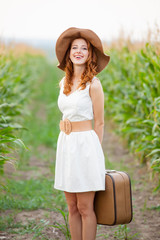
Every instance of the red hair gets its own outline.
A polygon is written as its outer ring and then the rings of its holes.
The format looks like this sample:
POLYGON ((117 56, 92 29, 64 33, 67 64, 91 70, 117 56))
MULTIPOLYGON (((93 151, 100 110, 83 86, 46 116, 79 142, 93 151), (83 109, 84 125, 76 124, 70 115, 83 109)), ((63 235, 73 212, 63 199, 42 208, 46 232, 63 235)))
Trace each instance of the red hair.
MULTIPOLYGON (((83 38, 87 43, 88 51, 89 51, 88 58, 86 62, 86 67, 84 71, 81 76, 81 81, 78 86, 78 89, 80 86, 82 90, 85 89, 86 85, 87 82, 91 82, 92 78, 97 74, 97 58, 95 52, 93 52, 93 48, 91 44, 88 40, 83 38), (94 57, 93 59, 93 55, 94 53, 94 57)), ((64 70, 66 74, 65 75, 65 80, 64 89, 63 93, 67 95, 71 92, 71 87, 73 84, 72 80, 73 72, 73 64, 69 57, 70 53, 71 46, 74 39, 73 39, 66 53, 65 58, 66 65, 64 70)))

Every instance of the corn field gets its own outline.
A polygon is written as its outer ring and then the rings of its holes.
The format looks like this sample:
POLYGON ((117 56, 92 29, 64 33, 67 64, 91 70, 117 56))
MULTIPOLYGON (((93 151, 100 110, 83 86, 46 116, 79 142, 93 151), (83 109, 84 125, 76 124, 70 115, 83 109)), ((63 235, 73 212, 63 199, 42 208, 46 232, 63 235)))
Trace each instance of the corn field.
POLYGON ((113 119, 117 125, 116 131, 125 138, 131 151, 136 155, 141 164, 146 163, 148 166, 148 170, 151 171, 151 175, 155 178, 158 183, 156 190, 160 189, 160 181, 159 177, 160 169, 160 60, 159 55, 157 52, 157 48, 151 43, 147 42, 144 48, 134 51, 130 51, 128 46, 123 46, 121 50, 110 49, 111 60, 109 66, 103 72, 100 77, 102 79, 105 96, 105 115, 113 119))
MULTIPOLYGON (((70 236, 67 217, 67 204, 62 191, 58 191, 53 188, 55 168, 56 147, 59 130, 59 122, 61 115, 57 105, 59 90, 59 80, 63 77, 62 72, 57 70, 56 64, 50 64, 40 51, 37 52, 31 48, 26 48, 23 44, 3 52, 0 56, 0 189, 0 237, 10 239, 66 239, 70 236), (7 162, 17 167, 16 171, 10 170, 7 162)), ((97 239, 159 239, 159 212, 160 168, 160 73, 159 45, 149 43, 139 44, 138 48, 134 45, 128 45, 122 46, 118 41, 119 46, 117 49, 114 42, 107 53, 112 57, 110 63, 98 76, 102 83, 105 100, 105 124, 108 124, 104 140, 105 163, 108 168, 127 171, 131 175, 133 191, 133 209, 134 217, 129 226, 121 225, 110 228, 98 226, 97 239), (124 149, 119 142, 120 137, 126 144, 124 149), (151 195, 152 189, 156 193, 151 195), (129 157, 131 152, 133 157, 129 157), (113 130, 116 133, 114 137, 113 130), (127 158, 125 154, 127 149, 127 158)))
POLYGON ((20 138, 20 134, 22 130, 27 130, 23 124, 23 120, 26 115, 31 113, 26 109, 30 102, 30 97, 34 89, 34 82, 42 72, 43 68, 39 68, 42 58, 39 56, 33 56, 29 54, 20 54, 16 56, 11 50, 0 55, 0 174, 3 174, 3 166, 7 161, 14 165, 15 165, 16 161, 15 155, 12 154, 17 152, 20 147, 27 149, 29 149, 20 138))
MULTIPOLYGON (((151 170, 152 175, 158 182, 157 191, 160 187, 160 182, 159 178, 160 168, 160 80, 160 61, 157 49, 153 44, 147 42, 144 47, 138 50, 131 51, 128 46, 124 46, 120 49, 110 49, 111 60, 108 67, 99 75, 102 82, 105 95, 105 115, 113 119, 117 125, 116 131, 125 138, 131 151, 135 153, 140 163, 147 163, 149 172, 151 170)), ((10 51, 0 56, 0 153, 0 170, 3 174, 3 166, 6 161, 13 163, 16 159, 11 154, 17 150, 17 146, 27 148, 23 142, 18 136, 19 132, 23 130, 27 130, 23 124, 23 119, 25 115, 30 113, 26 107, 33 90, 34 93, 34 84, 36 80, 43 73, 43 68, 39 68, 42 58, 28 54, 23 54, 16 56, 10 51)))

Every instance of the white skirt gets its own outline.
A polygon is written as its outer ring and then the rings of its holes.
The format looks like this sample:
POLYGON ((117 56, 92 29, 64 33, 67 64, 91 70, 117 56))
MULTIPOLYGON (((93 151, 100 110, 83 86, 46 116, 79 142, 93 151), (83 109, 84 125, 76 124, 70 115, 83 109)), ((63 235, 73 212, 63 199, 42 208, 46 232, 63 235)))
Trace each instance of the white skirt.
POLYGON ((81 192, 96 191, 105 190, 105 159, 102 147, 100 142, 98 136, 93 129, 91 130, 76 132, 72 132, 68 135, 61 131, 60 131, 57 142, 56 158, 55 173, 55 177, 54 188, 60 190, 68 192, 81 192))

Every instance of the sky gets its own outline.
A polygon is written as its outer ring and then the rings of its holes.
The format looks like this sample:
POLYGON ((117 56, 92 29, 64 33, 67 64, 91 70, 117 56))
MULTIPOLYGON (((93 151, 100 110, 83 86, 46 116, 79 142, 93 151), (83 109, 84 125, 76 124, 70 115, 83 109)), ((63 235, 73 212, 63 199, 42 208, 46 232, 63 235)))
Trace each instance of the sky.
POLYGON ((123 28, 125 36, 131 35, 133 39, 138 40, 145 38, 148 27, 152 29, 155 27, 155 21, 160 27, 160 0, 78 0, 80 1, 74 0, 0 0, 0 38, 9 37, 14 39, 19 38, 51 39, 56 40, 63 31, 70 27, 87 28, 95 31, 102 40, 109 41, 117 37, 123 28))

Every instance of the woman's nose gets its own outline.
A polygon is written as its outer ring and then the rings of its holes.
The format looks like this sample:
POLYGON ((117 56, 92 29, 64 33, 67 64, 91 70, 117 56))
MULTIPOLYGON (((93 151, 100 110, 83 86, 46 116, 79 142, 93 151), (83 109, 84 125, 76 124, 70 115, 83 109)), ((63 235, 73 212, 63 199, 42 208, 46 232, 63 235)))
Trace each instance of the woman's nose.
POLYGON ((81 51, 81 49, 77 49, 77 53, 80 53, 81 51))

